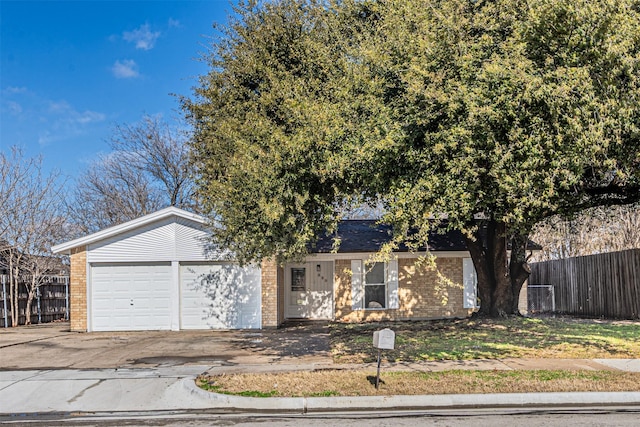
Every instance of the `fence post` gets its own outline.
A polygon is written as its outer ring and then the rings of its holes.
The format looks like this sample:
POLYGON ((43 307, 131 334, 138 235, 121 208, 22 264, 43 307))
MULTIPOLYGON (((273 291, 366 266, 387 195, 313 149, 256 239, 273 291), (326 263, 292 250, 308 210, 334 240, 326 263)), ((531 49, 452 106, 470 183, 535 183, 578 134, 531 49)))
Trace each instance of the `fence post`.
POLYGON ((66 303, 65 318, 66 321, 69 321, 70 318, 69 313, 69 282, 70 278, 68 275, 65 279, 66 300, 65 303, 66 303))
POLYGON ((36 288, 37 304, 37 310, 38 320, 38 324, 41 324, 41 295, 40 288, 38 287, 36 288))
POLYGON ((4 313, 4 327, 8 329, 8 319, 7 306, 7 302, 6 295, 7 297, 6 290, 6 275, 2 275, 2 282, 4 313))

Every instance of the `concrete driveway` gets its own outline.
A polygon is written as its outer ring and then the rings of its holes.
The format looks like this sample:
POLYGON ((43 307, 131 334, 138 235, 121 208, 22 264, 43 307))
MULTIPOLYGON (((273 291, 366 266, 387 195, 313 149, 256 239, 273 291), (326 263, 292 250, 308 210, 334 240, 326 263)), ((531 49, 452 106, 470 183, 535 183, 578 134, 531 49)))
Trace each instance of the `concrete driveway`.
POLYGON ((253 365, 268 364, 331 364, 327 324, 312 323, 275 330, 205 331, 96 332, 86 333, 70 332, 68 322, 24 327, 0 329, 0 370, 53 369, 64 369, 147 368, 192 365, 225 366, 230 368, 247 364, 253 365))

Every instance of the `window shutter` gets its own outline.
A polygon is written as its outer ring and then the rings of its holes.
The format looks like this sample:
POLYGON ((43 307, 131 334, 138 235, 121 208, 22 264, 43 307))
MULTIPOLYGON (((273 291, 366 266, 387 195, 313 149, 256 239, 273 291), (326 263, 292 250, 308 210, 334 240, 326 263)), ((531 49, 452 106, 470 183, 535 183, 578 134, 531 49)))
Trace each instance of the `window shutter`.
POLYGON ((387 292, 388 292, 388 309, 399 309, 398 284, 398 263, 397 259, 388 262, 387 292))
POLYGON ((363 310, 364 290, 363 282, 362 265, 362 260, 351 260, 352 281, 352 285, 351 289, 352 297, 352 310, 363 310))
POLYGON ((463 258, 463 281, 464 293, 463 308, 477 308, 477 299, 476 295, 477 279, 476 272, 471 258, 463 258))

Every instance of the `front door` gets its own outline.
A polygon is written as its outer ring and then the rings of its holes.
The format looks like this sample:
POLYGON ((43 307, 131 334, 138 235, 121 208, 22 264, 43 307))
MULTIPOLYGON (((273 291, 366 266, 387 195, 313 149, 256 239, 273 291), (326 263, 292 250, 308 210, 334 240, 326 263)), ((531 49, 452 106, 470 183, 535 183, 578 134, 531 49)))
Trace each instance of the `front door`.
POLYGON ((333 318, 333 261, 323 261, 321 262, 309 262, 297 264, 288 264, 285 269, 285 283, 287 299, 287 318, 328 319, 333 318))

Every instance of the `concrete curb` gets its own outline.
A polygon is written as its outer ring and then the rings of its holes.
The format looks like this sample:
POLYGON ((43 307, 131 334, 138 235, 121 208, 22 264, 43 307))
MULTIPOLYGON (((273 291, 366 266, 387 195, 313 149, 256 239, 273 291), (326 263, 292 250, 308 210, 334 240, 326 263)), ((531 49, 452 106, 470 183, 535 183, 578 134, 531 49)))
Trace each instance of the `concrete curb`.
POLYGON ((342 397, 281 397, 257 398, 220 394, 206 391, 196 386, 194 378, 183 378, 183 384, 190 394, 211 404, 211 408, 226 409, 231 411, 246 412, 311 413, 355 411, 426 410, 465 408, 504 408, 533 407, 541 405, 557 407, 597 405, 608 406, 640 406, 640 392, 597 392, 481 394, 422 395, 364 396, 342 397))

